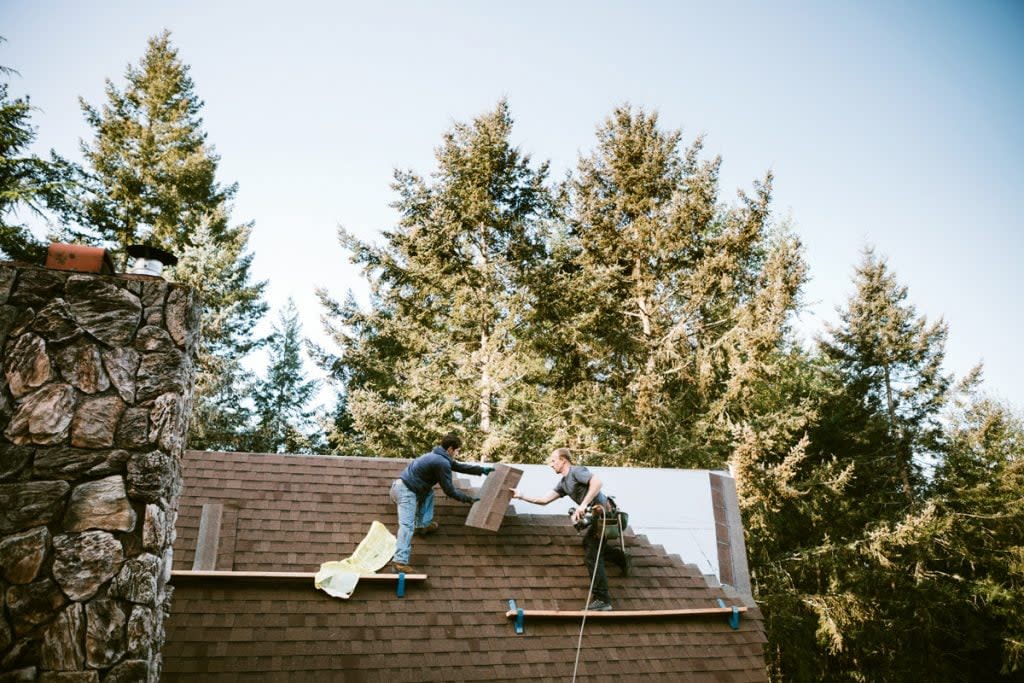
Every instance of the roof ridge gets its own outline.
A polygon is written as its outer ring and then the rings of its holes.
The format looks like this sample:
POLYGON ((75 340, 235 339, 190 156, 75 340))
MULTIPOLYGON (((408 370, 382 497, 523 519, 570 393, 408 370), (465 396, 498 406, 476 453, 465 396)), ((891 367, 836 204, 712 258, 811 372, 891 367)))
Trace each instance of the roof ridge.
POLYGON ((266 457, 274 458, 278 457, 313 460, 320 460, 326 462, 333 462, 338 460, 353 461, 410 461, 415 458, 399 458, 384 456, 364 456, 337 454, 312 454, 290 453, 266 453, 242 451, 220 451, 208 450, 186 449, 185 454, 199 457, 208 456, 240 456, 261 458, 266 457))
MULTIPOLYGON (((200 456, 205 454, 235 456, 278 457, 302 459, 318 459, 330 461, 339 459, 365 461, 411 461, 423 453, 408 457, 400 457, 327 453, 308 454, 304 453, 271 453, 244 451, 205 450, 197 449, 185 449, 185 454, 200 456)), ((732 475, 726 470, 699 468, 626 467, 599 465, 587 466, 593 468, 623 470, 638 470, 655 472, 661 470, 677 472, 707 472, 731 479, 732 475)), ((491 464, 503 464, 515 467, 524 466, 540 466, 544 463, 528 462, 510 462, 498 461, 485 463, 477 460, 469 460, 460 462, 491 464)))

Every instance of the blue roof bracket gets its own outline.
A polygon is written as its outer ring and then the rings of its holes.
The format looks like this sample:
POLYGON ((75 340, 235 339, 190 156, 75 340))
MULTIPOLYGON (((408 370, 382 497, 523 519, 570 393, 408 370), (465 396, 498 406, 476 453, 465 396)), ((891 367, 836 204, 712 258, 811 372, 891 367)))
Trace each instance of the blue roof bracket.
POLYGON ((523 634, 524 630, 524 613, 522 608, 518 608, 514 599, 510 599, 508 602, 509 609, 516 612, 515 629, 516 634, 523 634))
MULTIPOLYGON (((740 620, 740 612, 737 606, 733 605, 732 610, 728 618, 728 622, 731 628, 735 630, 739 630, 740 620)), ((720 607, 725 608, 727 606, 722 598, 718 598, 717 601, 720 607)))

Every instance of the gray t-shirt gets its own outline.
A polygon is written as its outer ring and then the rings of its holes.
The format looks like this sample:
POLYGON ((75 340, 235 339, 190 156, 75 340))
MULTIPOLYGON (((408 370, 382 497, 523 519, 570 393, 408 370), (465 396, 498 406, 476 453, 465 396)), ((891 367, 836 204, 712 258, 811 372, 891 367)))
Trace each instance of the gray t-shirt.
MULTIPOLYGON (((559 481, 554 490, 560 497, 568 495, 575 503, 580 504, 587 494, 592 474, 586 466, 571 466, 567 474, 559 481)), ((606 496, 599 492, 592 502, 606 506, 607 501, 606 496)))

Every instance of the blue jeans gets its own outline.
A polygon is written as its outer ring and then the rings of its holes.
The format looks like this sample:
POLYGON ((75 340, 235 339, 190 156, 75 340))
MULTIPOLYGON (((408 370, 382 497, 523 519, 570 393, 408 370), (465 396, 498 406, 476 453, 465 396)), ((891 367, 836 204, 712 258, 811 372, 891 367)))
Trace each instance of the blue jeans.
POLYGON ((392 561, 399 564, 408 564, 410 559, 412 538, 415 528, 421 528, 430 524, 433 519, 434 503, 434 497, 433 490, 428 491, 424 496, 418 497, 416 493, 410 490, 401 479, 396 479, 393 483, 390 490, 390 497, 397 505, 398 521, 397 548, 392 561))

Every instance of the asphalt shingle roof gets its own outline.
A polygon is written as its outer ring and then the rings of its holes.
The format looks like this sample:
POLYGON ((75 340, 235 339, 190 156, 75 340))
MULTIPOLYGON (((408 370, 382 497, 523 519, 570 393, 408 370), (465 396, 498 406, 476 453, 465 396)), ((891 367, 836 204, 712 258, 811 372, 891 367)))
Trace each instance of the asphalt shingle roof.
MULTIPOLYGON (((578 610, 585 604, 589 582, 579 538, 563 516, 509 514, 498 533, 463 526, 469 508, 437 492, 435 518, 442 525, 438 534, 413 540, 412 566, 428 575, 427 581, 408 584, 404 598, 397 598, 394 583, 360 582, 350 600, 334 599, 308 583, 240 579, 176 580, 164 654, 164 681, 344 681, 571 680, 580 626, 579 620, 526 618, 524 634, 518 636, 506 614, 510 597, 523 609, 578 610)), ((224 509, 217 569, 238 571, 315 572, 321 562, 348 557, 376 519, 396 531, 396 513, 388 495, 389 485, 408 461, 366 458, 190 452, 184 458, 185 488, 179 503, 174 569, 191 570, 203 503, 222 503, 224 509)), ((766 681, 762 616, 755 607, 743 614, 739 629, 732 629, 724 616, 589 619, 585 626, 577 680, 766 681)), ((631 577, 621 577, 615 565, 609 565, 609 585, 616 610, 658 610, 743 604, 719 587, 709 587, 696 567, 629 533, 626 547, 635 560, 631 577)))

